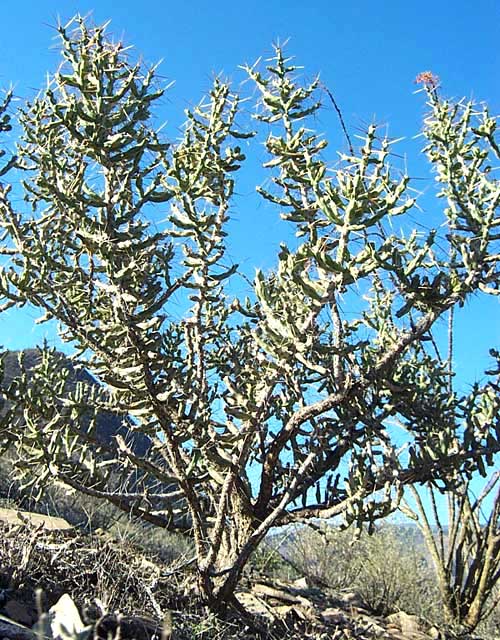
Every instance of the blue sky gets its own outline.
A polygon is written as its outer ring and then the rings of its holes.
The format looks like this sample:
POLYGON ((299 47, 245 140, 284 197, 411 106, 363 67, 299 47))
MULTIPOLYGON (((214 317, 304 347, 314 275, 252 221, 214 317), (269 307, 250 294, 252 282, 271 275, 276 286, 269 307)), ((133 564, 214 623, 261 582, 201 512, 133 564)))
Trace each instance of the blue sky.
MULTIPOLYGON (((309 78, 319 72, 341 107, 349 129, 354 136, 370 122, 388 123, 391 137, 407 136, 399 151, 409 154, 408 164, 417 188, 430 194, 434 185, 418 152, 422 141, 412 139, 420 130, 424 106, 422 95, 415 95, 414 78, 420 71, 430 69, 441 78, 444 92, 451 96, 465 96, 487 101, 494 113, 500 113, 499 67, 500 3, 492 0, 403 2, 399 0, 341 2, 317 0, 306 3, 297 1, 207 2, 196 0, 186 3, 150 0, 146 3, 99 1, 90 2, 25 0, 7 3, 3 10, 1 30, 0 86, 14 85, 16 94, 23 99, 31 97, 43 85, 46 72, 54 70, 58 63, 54 26, 59 15, 64 22, 75 13, 92 13, 96 22, 112 19, 111 31, 133 46, 148 64, 163 59, 160 71, 166 82, 176 81, 163 103, 159 119, 167 119, 166 135, 176 139, 184 108, 198 101, 210 86, 214 72, 223 72, 238 85, 244 77, 237 66, 269 54, 273 42, 290 38, 288 48, 309 78)), ((251 275, 255 266, 272 268, 279 241, 289 233, 277 215, 253 199, 252 175, 247 175, 239 189, 231 229, 230 254, 251 275)), ((456 361, 466 378, 480 377, 489 346, 500 346, 498 301, 481 299, 469 304, 459 315, 460 347, 456 361)), ((0 344, 13 349, 32 345, 45 336, 53 338, 50 328, 33 329, 34 312, 26 311, 0 315, 0 344)), ((330 135, 330 153, 345 147, 333 109, 327 104, 318 121, 318 128, 330 135)), ((432 219, 438 204, 423 196, 421 224, 432 219)))

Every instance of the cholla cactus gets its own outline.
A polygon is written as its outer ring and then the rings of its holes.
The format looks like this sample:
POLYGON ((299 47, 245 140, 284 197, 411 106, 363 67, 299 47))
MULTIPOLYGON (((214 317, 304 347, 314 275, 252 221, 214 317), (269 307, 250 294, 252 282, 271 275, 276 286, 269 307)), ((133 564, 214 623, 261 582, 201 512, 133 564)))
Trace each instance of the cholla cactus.
POLYGON ((434 86, 427 86, 430 110, 424 129, 428 155, 443 189, 445 233, 395 235, 391 222, 415 207, 408 193, 409 178, 389 166, 391 142, 371 125, 362 146, 330 165, 325 161, 327 142, 309 127, 320 106, 318 80, 302 87, 295 68, 278 47, 265 72, 255 67, 246 69, 257 90, 256 121, 266 128, 271 186, 258 190, 297 229, 297 247, 282 246, 275 272, 256 274, 254 295, 245 300, 230 299, 227 284, 237 271, 226 255, 226 231, 237 172, 244 159, 241 140, 254 134, 238 128, 240 98, 218 78, 206 100, 189 112, 182 141, 169 145, 151 125, 154 106, 162 95, 153 70, 131 62, 125 46, 106 37, 105 27, 90 27, 80 17, 59 28, 64 63, 38 97, 21 111, 22 136, 17 161, 30 211, 16 211, 5 186, 0 193, 0 221, 9 258, 0 273, 0 289, 8 305, 31 303, 59 322, 63 338, 75 348, 75 360, 102 381, 102 393, 81 386, 65 394, 65 377, 46 348, 30 383, 23 376, 8 390, 22 412, 23 421, 4 420, 2 438, 19 450, 19 466, 39 464, 40 473, 27 479, 40 485, 50 479, 106 500, 157 526, 190 532, 195 542, 200 587, 214 609, 230 602, 245 562, 272 526, 343 515, 347 523, 371 522, 395 508, 403 485, 427 480, 451 487, 456 468, 470 472, 499 449, 498 413, 488 410, 499 400, 493 382, 462 399, 452 392, 450 360, 433 350, 432 329, 436 321, 477 291, 498 292, 498 185, 489 158, 498 154, 494 118, 470 105, 441 101, 434 86), (116 412, 152 441, 148 454, 139 457, 121 436, 106 444, 94 438, 94 415, 101 409, 116 412), (407 431, 407 448, 401 454, 391 432, 396 421, 407 431), (354 301, 359 314, 345 312, 354 301))

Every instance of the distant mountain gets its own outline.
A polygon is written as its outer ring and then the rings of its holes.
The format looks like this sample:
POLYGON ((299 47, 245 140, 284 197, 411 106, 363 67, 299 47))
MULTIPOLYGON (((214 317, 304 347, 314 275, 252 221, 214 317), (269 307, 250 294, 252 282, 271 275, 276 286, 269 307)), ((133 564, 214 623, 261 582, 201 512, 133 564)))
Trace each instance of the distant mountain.
MULTIPOLYGON (((103 411, 98 414, 96 422, 96 437, 104 443, 110 442, 114 436, 118 434, 124 437, 137 455, 144 455, 151 445, 150 439, 144 434, 133 432, 127 425, 127 418, 107 411, 103 411)), ((60 363, 60 367, 69 370, 68 387, 72 391, 78 382, 83 382, 88 385, 98 387, 99 383, 84 369, 76 369, 70 359, 63 353, 57 351, 56 356, 60 363)), ((20 374, 19 356, 21 352, 15 351, 5 351, 3 355, 4 373, 3 378, 0 382, 0 391, 3 386, 7 386, 12 380, 20 374)), ((24 365, 29 373, 40 360, 40 352, 36 349, 28 349, 24 352, 24 365)))

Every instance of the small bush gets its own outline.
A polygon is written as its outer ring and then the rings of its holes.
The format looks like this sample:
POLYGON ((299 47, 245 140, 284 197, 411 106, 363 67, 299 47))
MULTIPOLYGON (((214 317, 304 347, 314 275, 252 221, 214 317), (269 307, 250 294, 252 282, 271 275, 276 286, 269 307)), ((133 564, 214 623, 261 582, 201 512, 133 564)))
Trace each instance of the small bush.
POLYGON ((192 540, 184 535, 145 525, 143 523, 132 520, 122 520, 115 523, 108 531, 111 536, 117 540, 122 540, 132 544, 146 556, 155 558, 167 564, 186 561, 192 558, 194 554, 194 546, 192 540))
POLYGON ((394 526, 383 526, 372 535, 362 534, 360 539, 354 539, 351 530, 340 531, 332 527, 325 526, 314 530, 304 528, 297 531, 292 543, 286 551, 292 565, 312 580, 338 591, 347 589, 356 591, 372 611, 380 615, 385 615, 398 610, 414 613, 435 621, 438 609, 438 593, 433 570, 426 557, 424 549, 414 537, 411 530, 394 526))
POLYGON ((351 588, 356 581, 363 563, 363 557, 360 544, 352 545, 352 533, 348 531, 340 531, 332 527, 324 526, 316 529, 304 528, 296 529, 291 544, 287 547, 286 556, 294 567, 304 575, 313 581, 336 590, 351 588))
POLYGON ((273 578, 283 580, 292 580, 300 577, 302 573, 298 571, 286 560, 281 551, 287 545, 287 536, 276 536, 264 540, 258 548, 253 553, 249 564, 248 571, 254 577, 262 577, 273 578))
POLYGON ((439 615, 439 595, 433 569, 425 554, 424 547, 407 538, 404 530, 392 526, 382 528, 372 536, 364 536, 360 542, 364 560, 356 582, 356 588, 371 610, 381 615, 386 615, 398 610, 402 610, 436 622, 439 615))

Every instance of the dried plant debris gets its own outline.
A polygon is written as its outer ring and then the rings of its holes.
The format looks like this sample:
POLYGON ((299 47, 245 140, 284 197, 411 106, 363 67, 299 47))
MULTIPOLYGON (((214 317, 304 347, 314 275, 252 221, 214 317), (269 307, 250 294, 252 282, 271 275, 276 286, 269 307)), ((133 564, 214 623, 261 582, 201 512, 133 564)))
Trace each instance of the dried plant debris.
POLYGON ((37 588, 42 588, 44 595, 43 607, 51 606, 65 593, 69 593, 90 612, 97 608, 107 611, 117 610, 131 614, 138 613, 153 615, 165 604, 161 599, 165 599, 175 585, 170 575, 171 590, 163 584, 160 565, 140 555, 134 547, 125 541, 116 541, 104 534, 83 537, 72 531, 47 531, 39 527, 15 525, 0 523, 0 587, 4 606, 15 596, 24 599, 25 604, 35 607, 34 596, 37 588), (161 602, 156 602, 153 594, 157 591, 161 602), (96 598, 100 604, 96 607, 93 602, 96 598), (31 593, 31 601, 26 597, 31 593))
POLYGON ((105 533, 83 536, 73 529, 52 531, 27 523, 21 525, 0 522, 0 637, 12 640, 38 640, 42 637, 58 640, 106 640, 110 639, 165 640, 250 640, 256 638, 275 640, 313 639, 344 640, 437 640, 446 638, 435 628, 431 628, 416 617, 400 612, 384 618, 375 616, 357 593, 337 593, 311 585, 305 578, 290 582, 278 580, 258 580, 242 585, 236 596, 241 610, 230 612, 225 622, 206 610, 195 593, 193 579, 186 567, 167 565, 143 554, 127 540, 115 540, 105 533))

